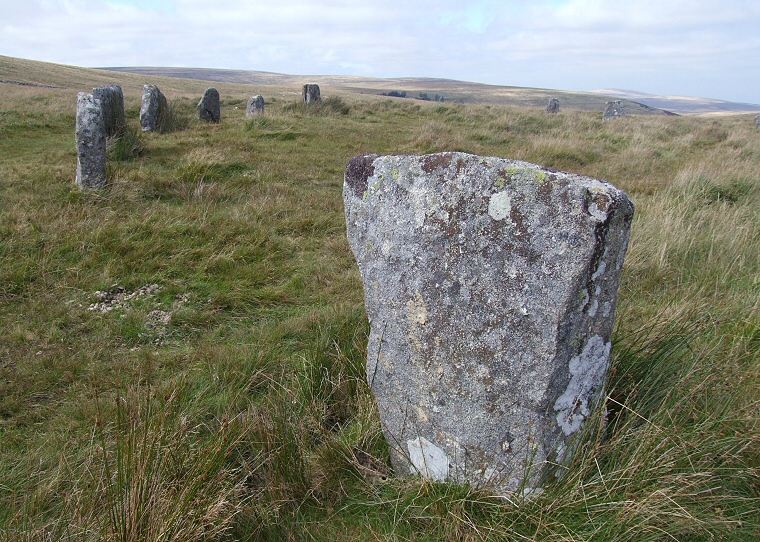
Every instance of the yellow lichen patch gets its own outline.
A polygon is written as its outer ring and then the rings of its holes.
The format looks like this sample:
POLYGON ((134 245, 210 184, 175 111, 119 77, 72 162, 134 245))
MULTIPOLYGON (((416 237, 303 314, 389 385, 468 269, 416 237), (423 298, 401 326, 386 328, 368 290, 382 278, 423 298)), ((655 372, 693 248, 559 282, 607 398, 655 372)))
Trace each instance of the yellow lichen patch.
POLYGON ((509 182, 522 183, 533 183, 539 185, 544 184, 547 180, 547 176, 545 172, 540 169, 516 166, 512 166, 505 169, 501 172, 498 178, 494 181, 493 186, 498 189, 503 189, 509 182))

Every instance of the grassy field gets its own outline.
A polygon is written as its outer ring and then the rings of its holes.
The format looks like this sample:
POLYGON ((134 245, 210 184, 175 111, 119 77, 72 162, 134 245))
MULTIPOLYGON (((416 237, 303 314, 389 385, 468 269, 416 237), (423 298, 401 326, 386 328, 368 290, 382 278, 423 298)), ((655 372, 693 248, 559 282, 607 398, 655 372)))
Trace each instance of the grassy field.
POLYGON ((755 541, 760 536, 760 138, 751 115, 719 118, 643 116, 602 123, 600 113, 567 110, 548 117, 541 108, 440 104, 323 91, 323 106, 306 109, 297 100, 301 89, 221 84, 223 123, 209 126, 194 119, 195 105, 207 83, 174 79, 159 82, 186 128, 168 133, 140 133, 138 115, 143 76, 64 68, 48 74, 35 63, 35 82, 61 89, 0 84, 0 452, 0 541, 317 540, 755 541), (551 482, 541 494, 521 503, 464 487, 393 476, 364 371, 367 332, 360 277, 346 241, 341 190, 345 165, 356 153, 423 153, 446 150, 507 157, 606 179, 630 193, 637 210, 622 280, 610 380, 605 399, 608 416, 595 419, 563 477, 551 482), (108 81, 123 84, 130 133, 137 139, 111 149, 108 190, 84 193, 75 187, 75 93, 108 81), (245 120, 245 102, 251 94, 265 95, 266 116, 245 120))

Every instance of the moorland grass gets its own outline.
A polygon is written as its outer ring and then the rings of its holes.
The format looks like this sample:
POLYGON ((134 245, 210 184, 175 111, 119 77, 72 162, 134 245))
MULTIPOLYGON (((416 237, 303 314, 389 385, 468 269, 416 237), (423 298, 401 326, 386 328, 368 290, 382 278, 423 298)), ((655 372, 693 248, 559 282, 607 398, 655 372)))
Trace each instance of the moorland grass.
POLYGON ((168 133, 140 133, 136 117, 140 88, 126 92, 129 139, 109 163, 109 189, 82 193, 74 186, 73 90, 13 88, 0 105, 0 538, 11 540, 621 540, 755 540, 760 534, 760 212, 760 140, 750 117, 635 117, 604 123, 598 114, 565 110, 554 116, 523 108, 428 104, 368 96, 335 96, 313 110, 286 97, 268 99, 266 116, 244 119, 247 87, 224 97, 221 125, 194 122, 192 99, 173 99, 180 128, 168 133), (376 410, 364 378, 367 326, 359 274, 346 243, 341 193, 343 168, 355 153, 418 153, 455 150, 520 159, 609 180, 630 194, 637 208, 622 281, 606 407, 589 426, 571 462, 540 494, 524 500, 494 498, 487 491, 392 476, 376 410))

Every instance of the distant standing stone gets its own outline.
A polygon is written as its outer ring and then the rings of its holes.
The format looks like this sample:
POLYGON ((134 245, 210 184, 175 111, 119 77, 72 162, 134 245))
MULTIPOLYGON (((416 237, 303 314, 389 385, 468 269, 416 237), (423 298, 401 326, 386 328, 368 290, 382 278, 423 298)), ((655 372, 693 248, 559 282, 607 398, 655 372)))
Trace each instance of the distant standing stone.
POLYGON ((93 189, 102 189, 106 183, 106 154, 107 132, 104 113, 101 102, 94 94, 86 93, 78 93, 75 135, 77 151, 77 160, 76 183, 80 188, 93 189))
POLYGON ((612 119, 621 118, 627 116, 625 109, 624 103, 620 100, 614 100, 606 103, 606 107, 603 116, 603 120, 608 120, 612 119))
POLYGON ((757 115, 755 119, 756 126, 759 130, 760 128, 760 115, 757 115))
POLYGON ((305 84, 302 91, 303 101, 306 104, 316 103, 321 101, 321 97, 320 90, 319 86, 315 84, 305 84))
POLYGON ((199 118, 200 120, 213 123, 219 123, 221 120, 221 109, 219 92, 214 88, 208 88, 199 102, 197 106, 199 118))
POLYGON ((143 93, 140 114, 140 122, 143 131, 156 131, 161 130, 163 121, 168 113, 168 102, 164 95, 156 85, 146 84, 143 88, 143 93))
POLYGON ((256 95, 251 97, 248 101, 246 111, 246 115, 247 117, 264 114, 265 106, 264 98, 260 95, 256 95))
POLYGON ((557 98, 553 98, 551 99, 550 99, 547 106, 546 107, 546 112, 552 114, 558 113, 560 110, 560 103, 558 99, 557 98))
POLYGON ((119 85, 110 85, 108 86, 93 88, 93 95, 97 101, 99 99, 104 115, 104 121, 108 137, 120 134, 125 126, 125 122, 124 99, 122 90, 119 85))
POLYGON ((544 169, 530 163, 458 153, 442 153, 424 156, 356 156, 347 166, 343 191, 349 244, 359 265, 364 287, 365 306, 371 327, 368 347, 367 378, 376 399, 393 464, 398 474, 421 474, 433 479, 494 486, 504 493, 540 486, 541 476, 572 453, 574 436, 594 411, 609 362, 618 285, 634 209, 626 194, 603 181, 544 169))

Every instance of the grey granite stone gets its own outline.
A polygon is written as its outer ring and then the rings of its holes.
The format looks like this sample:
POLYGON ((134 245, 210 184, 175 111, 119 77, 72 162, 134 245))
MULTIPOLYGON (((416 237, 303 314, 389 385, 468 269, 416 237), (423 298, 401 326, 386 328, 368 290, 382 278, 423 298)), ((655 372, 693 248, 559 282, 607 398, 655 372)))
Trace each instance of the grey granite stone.
POLYGON ((560 110, 560 103, 558 99, 557 98, 553 98, 549 100, 549 101, 546 108, 546 112, 552 114, 558 113, 560 110))
POLYGON ((104 111, 100 100, 90 93, 78 93, 75 134, 77 153, 76 183, 80 188, 93 189, 99 189, 104 187, 106 183, 106 166, 107 132, 104 111))
POLYGON ((168 102, 164 95, 156 85, 146 84, 143 88, 143 93, 140 112, 140 122, 143 131, 160 131, 163 121, 168 113, 168 102))
POLYGON ((614 100, 606 103, 605 110, 603 114, 603 120, 608 120, 620 118, 627 116, 624 103, 620 100, 614 100))
POLYGON ((302 91, 303 102, 306 104, 316 103, 321 101, 320 87, 315 84, 304 84, 302 91))
POLYGON ((92 93, 96 100, 99 100, 103 111, 107 136, 110 137, 121 134, 125 124, 124 98, 122 90, 119 85, 109 85, 109 86, 93 88, 92 93))
POLYGON ((264 114, 265 108, 265 104, 263 96, 259 95, 251 97, 248 101, 246 109, 246 115, 247 117, 264 114))
POLYGON ((199 102, 197 106, 198 114, 200 120, 212 123, 219 123, 221 120, 221 109, 219 92, 214 88, 208 88, 199 102))
POLYGON ((383 430, 390 447, 393 466, 399 474, 420 474, 436 479, 492 486, 504 493, 538 488, 554 464, 569 458, 575 437, 594 410, 608 367, 618 286, 634 209, 625 193, 602 181, 511 160, 458 153, 444 153, 422 156, 357 156, 347 165, 343 190, 349 243, 360 268, 370 329, 366 375, 378 404, 383 430))

